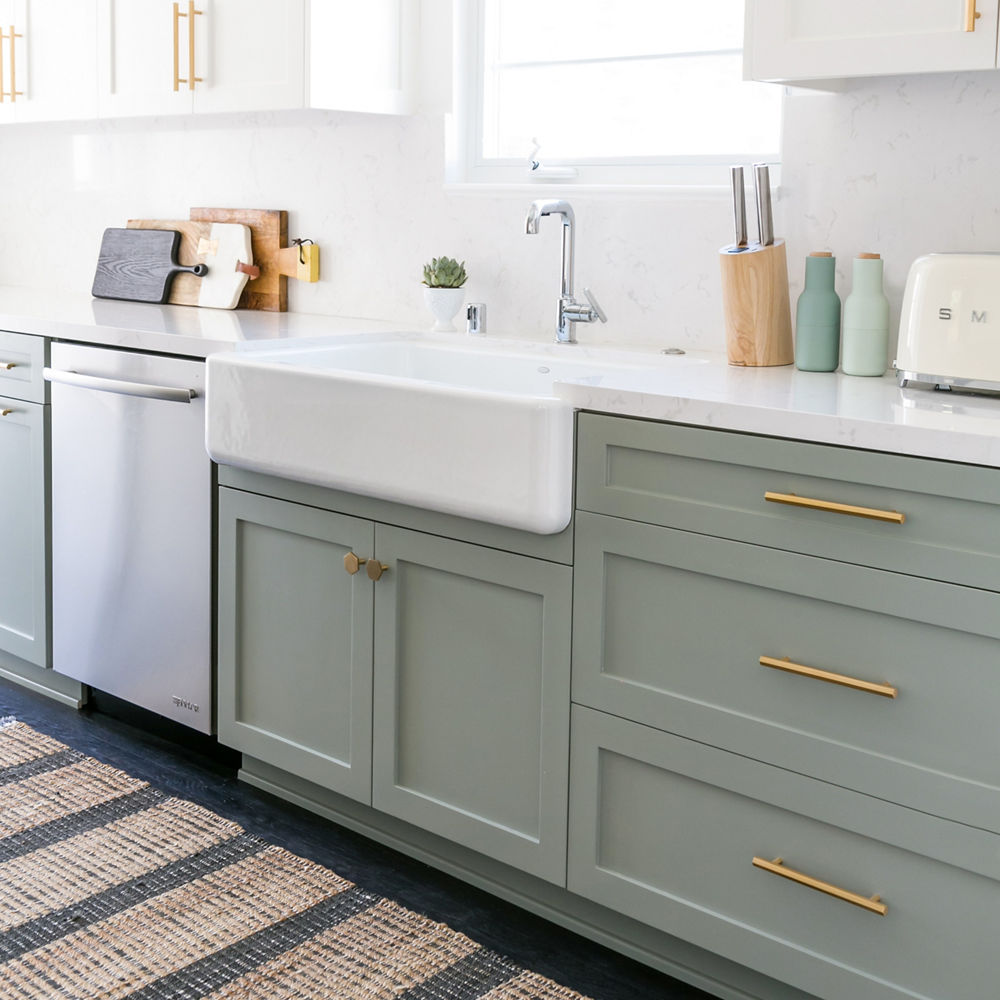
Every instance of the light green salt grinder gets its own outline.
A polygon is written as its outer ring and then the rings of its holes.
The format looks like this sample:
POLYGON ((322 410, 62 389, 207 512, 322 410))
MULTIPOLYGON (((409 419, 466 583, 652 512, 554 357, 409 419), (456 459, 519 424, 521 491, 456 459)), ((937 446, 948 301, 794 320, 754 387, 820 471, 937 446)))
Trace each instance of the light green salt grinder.
POLYGON ((839 361, 840 339, 841 303, 835 289, 835 272, 836 260, 830 252, 812 252, 806 259, 805 272, 805 286, 797 301, 796 314, 795 364, 798 369, 805 371, 828 372, 836 370, 839 361))
POLYGON ((863 253, 854 259, 852 290, 846 300, 844 308, 842 369, 845 374, 861 376, 882 376, 887 368, 887 361, 889 326, 889 303, 883 291, 883 262, 879 254, 863 253))

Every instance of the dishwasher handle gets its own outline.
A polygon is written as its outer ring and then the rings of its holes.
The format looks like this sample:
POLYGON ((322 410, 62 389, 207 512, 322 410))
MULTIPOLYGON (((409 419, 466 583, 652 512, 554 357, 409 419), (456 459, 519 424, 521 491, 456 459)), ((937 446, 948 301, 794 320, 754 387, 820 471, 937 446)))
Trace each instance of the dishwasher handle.
POLYGON ((62 370, 46 367, 42 370, 45 381, 131 396, 181 403, 189 403, 198 395, 191 389, 153 385, 125 380, 88 375, 68 370, 62 370))

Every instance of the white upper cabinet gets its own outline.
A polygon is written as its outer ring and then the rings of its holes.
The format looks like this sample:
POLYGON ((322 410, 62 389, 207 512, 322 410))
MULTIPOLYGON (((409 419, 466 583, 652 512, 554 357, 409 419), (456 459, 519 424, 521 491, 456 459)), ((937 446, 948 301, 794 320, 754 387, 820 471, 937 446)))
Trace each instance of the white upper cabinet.
POLYGON ((0 0, 0 122, 90 118, 96 115, 96 68, 94 57, 96 38, 96 9, 93 0, 75 0, 71 4, 58 0, 0 0))
POLYGON ((195 20, 196 76, 203 78, 194 87, 194 110, 198 112, 229 111, 260 111, 303 107, 304 98, 306 17, 304 0, 206 0, 196 5, 206 12, 195 20))
POLYGON ((744 76, 754 80, 805 83, 842 78, 934 72, 991 69, 997 66, 997 0, 795 0, 747 0, 744 76))
POLYGON ((411 0, 316 0, 311 5, 309 102, 312 107, 400 114, 412 112, 415 103, 416 41, 419 31, 419 4, 411 0))
POLYGON ((281 110, 309 108, 402 114, 418 110, 447 110, 450 100, 451 0, 0 0, 0 122, 281 110))
MULTIPOLYGON (((114 116, 316 108, 401 114, 416 110, 421 16, 421 0, 136 0, 99 0, 100 115, 114 116)), ((423 6, 437 13, 445 8, 439 0, 423 0, 423 6)), ((442 27, 450 42, 450 22, 442 27)))
POLYGON ((303 106, 304 0, 99 0, 99 30, 100 116, 158 115, 183 113, 262 110, 303 106))

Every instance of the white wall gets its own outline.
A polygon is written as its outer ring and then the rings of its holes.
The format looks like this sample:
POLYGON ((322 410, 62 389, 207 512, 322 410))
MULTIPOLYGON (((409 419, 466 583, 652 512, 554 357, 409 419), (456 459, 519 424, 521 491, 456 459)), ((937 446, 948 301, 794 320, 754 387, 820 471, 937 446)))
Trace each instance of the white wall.
MULTIPOLYGON (((386 318, 409 327, 428 326, 420 291, 421 264, 431 256, 445 254, 468 261, 468 299, 488 302, 490 330, 546 339, 550 334, 558 285, 559 225, 546 219, 538 237, 525 236, 522 223, 530 200, 559 190, 460 195, 443 189, 443 127, 440 119, 302 113, 3 127, 0 137, 0 284, 88 292, 102 231, 134 217, 186 218, 191 205, 288 209, 290 235, 313 238, 322 248, 321 282, 312 286, 290 282, 290 307, 293 311, 386 318)), ((887 291, 897 317, 908 264, 924 251, 999 249, 1000 74, 980 73, 864 81, 837 95, 790 94, 786 101, 782 188, 776 203, 777 233, 787 236, 793 299, 800 287, 805 254, 814 249, 832 249, 838 257, 841 294, 849 292, 850 256, 867 249, 886 257, 887 291)), ((731 239, 731 211, 723 189, 713 196, 572 195, 578 222, 577 285, 589 284, 611 318, 605 328, 579 327, 580 339, 723 350, 716 250, 731 239)))

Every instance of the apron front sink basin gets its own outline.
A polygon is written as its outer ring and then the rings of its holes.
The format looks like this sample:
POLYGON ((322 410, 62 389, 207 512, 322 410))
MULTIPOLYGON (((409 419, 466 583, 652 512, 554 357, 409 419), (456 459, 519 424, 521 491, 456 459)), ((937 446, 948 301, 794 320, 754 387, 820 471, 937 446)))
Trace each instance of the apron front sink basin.
MULTIPOLYGON (((573 407, 554 395, 554 382, 569 380, 599 384, 614 372, 643 370, 644 365, 610 353, 575 347, 439 339, 425 334, 396 334, 376 338, 351 336, 215 355, 208 359, 207 448, 215 462, 542 534, 558 533, 568 525, 572 509, 573 407)), ((671 367, 701 362, 685 357, 668 359, 671 367)))

